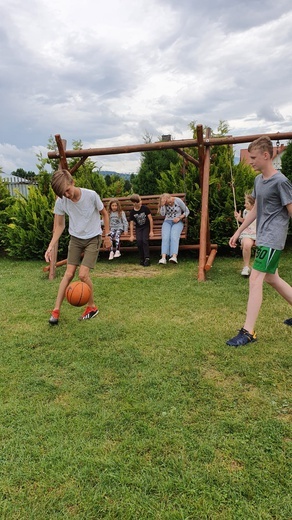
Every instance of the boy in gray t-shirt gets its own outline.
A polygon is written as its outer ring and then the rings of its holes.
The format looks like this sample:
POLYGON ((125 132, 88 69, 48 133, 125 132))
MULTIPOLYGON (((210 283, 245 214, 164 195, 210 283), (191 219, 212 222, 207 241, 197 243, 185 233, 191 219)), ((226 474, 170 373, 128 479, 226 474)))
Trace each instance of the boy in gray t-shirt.
MULTIPOLYGON (((236 336, 227 341, 227 345, 238 347, 257 340, 254 328, 261 306, 264 281, 270 284, 292 306, 292 287, 279 276, 278 267, 280 255, 285 245, 290 217, 292 217, 292 184, 283 174, 274 169, 272 160, 273 156, 273 145, 269 137, 262 136, 251 143, 248 148, 252 167, 262 173, 255 178, 253 194, 255 198, 255 205, 228 243, 232 247, 236 247, 236 243, 242 231, 257 218, 257 236, 256 240, 257 250, 250 278, 248 303, 245 322, 243 327, 236 336)), ((285 324, 292 326, 292 318, 285 320, 285 324)))

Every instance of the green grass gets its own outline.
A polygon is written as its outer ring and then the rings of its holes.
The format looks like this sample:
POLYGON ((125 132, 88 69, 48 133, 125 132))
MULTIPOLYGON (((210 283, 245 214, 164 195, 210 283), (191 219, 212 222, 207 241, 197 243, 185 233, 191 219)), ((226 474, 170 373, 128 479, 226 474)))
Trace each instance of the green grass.
MULTIPOLYGON (((124 254, 119 260, 110 263, 103 255, 92 273, 100 316, 90 321, 78 322, 80 310, 64 302, 59 327, 48 326, 49 312, 53 305, 64 268, 58 268, 56 280, 48 281, 41 262, 16 262, 6 259, 0 259, 1 305, 1 346, 0 383, 1 387, 0 450, 0 520, 110 519, 133 520, 165 519, 176 520, 287 520, 291 518, 291 428, 289 406, 291 383, 291 331, 282 321, 292 315, 291 309, 268 285, 264 291, 264 301, 257 325, 258 342, 241 349, 228 348, 224 343, 243 325, 249 282, 240 276, 241 261, 239 257, 217 257, 205 283, 197 283, 197 258, 190 253, 181 257, 179 265, 162 267, 155 263, 146 269, 136 265, 136 257, 124 254)), ((282 254, 280 274, 291 284, 292 249, 282 254)))

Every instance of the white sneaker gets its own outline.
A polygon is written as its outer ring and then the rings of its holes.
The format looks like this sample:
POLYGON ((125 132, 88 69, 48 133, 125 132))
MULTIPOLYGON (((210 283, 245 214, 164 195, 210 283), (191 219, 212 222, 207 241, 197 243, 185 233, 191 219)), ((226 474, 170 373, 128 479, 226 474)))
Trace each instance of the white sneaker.
POLYGON ((112 250, 109 255, 109 260, 113 260, 114 256, 114 252, 112 250))
POLYGON ((166 258, 161 258, 158 263, 161 264, 165 265, 167 263, 166 258))
POLYGON ((249 267, 248 266, 244 266, 241 272, 242 277, 243 276, 247 276, 247 277, 249 276, 251 271, 249 267))
POLYGON ((169 262, 174 263, 176 263, 177 265, 178 262, 176 257, 174 256, 173 256, 169 258, 169 262))
POLYGON ((119 250, 115 250, 117 251, 114 253, 114 258, 117 258, 121 256, 121 254, 119 250))

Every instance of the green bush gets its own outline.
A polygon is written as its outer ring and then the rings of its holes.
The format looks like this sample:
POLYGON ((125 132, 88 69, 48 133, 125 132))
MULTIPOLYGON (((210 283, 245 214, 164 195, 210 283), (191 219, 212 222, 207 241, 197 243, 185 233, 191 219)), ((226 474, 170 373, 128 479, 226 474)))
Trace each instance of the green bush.
POLYGON ((224 246, 228 244, 230 238, 236 230, 236 222, 234 216, 234 194, 236 199, 236 206, 237 210, 244 210, 244 197, 245 193, 251 193, 253 189, 254 179, 256 174, 252 168, 247 164, 243 162, 228 168, 216 168, 211 165, 210 180, 209 203, 210 231, 211 233, 211 241, 216 243, 220 246, 224 246), (232 183, 234 190, 232 189, 232 183))
MULTIPOLYGON (((55 195, 50 187, 47 195, 42 194, 39 188, 31 186, 27 198, 20 194, 15 198, 14 202, 8 209, 9 222, 4 237, 4 245, 8 256, 20 259, 43 259, 45 251, 51 239, 54 218, 52 208, 54 207, 55 195)), ((64 233, 59 242, 59 252, 61 256, 66 255, 68 239, 64 233)))
POLYGON ((13 204, 14 200, 10 195, 9 191, 5 182, 0 178, 0 250, 2 253, 5 246, 5 237, 7 226, 9 221, 8 208, 13 204))

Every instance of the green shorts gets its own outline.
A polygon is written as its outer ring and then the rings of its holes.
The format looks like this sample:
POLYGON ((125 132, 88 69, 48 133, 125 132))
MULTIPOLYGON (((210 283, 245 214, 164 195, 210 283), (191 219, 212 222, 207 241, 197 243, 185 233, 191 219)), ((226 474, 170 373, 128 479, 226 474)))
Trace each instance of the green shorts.
POLYGON ((278 267, 281 251, 269 247, 263 246, 257 246, 256 249, 255 259, 253 265, 253 269, 257 270, 264 273, 275 274, 278 267))
POLYGON ((101 240, 101 235, 100 235, 87 239, 82 239, 72 236, 70 238, 68 249, 67 263, 71 265, 76 265, 76 266, 81 264, 91 269, 95 268, 95 265, 98 255, 102 239, 101 240))

